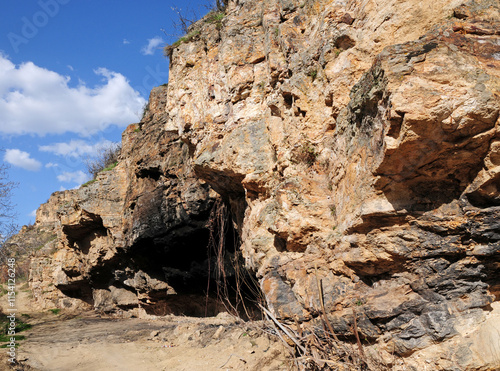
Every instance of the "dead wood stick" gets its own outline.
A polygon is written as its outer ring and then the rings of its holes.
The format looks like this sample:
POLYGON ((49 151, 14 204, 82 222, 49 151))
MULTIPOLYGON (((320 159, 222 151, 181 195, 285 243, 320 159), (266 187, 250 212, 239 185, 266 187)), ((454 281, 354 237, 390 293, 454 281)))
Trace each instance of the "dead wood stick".
POLYGON ((300 343, 283 325, 265 308, 261 305, 260 306, 261 308, 274 322, 297 346, 302 352, 304 354, 308 353, 307 352, 306 350, 300 343))
POLYGON ((339 342, 339 341, 326 314, 326 312, 324 302, 324 297, 322 283, 318 276, 317 270, 317 266, 315 264, 315 274, 318 288, 320 303, 322 311, 322 313, 323 321, 326 323, 329 330, 332 335, 337 342, 339 342))
POLYGON ((358 347, 362 361, 366 364, 366 359, 363 347, 360 340, 357 325, 357 318, 355 309, 353 308, 354 323, 353 330, 353 331, 355 335, 358 347))

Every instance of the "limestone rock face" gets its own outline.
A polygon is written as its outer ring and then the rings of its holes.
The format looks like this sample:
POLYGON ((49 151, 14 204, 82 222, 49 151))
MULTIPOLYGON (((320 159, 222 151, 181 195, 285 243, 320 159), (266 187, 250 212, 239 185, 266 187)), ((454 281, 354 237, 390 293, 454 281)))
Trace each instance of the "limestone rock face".
POLYGON ((123 134, 122 149, 118 165, 112 170, 99 173, 95 181, 77 190, 54 193, 47 203, 41 206, 37 213, 36 225, 58 234, 59 244, 55 253, 32 258, 31 285, 36 298, 41 306, 84 307, 88 306, 103 311, 127 311, 136 315, 139 307, 148 309, 160 298, 176 293, 162 269, 178 269, 178 274, 170 275, 170 282, 179 281, 179 274, 184 281, 191 279, 190 265, 207 258, 197 250, 206 248, 206 223, 216 195, 204 182, 197 179, 191 169, 187 145, 180 141, 178 135, 162 130, 162 109, 165 105, 166 87, 158 87, 152 91, 148 108, 142 121, 129 127, 123 134), (197 244, 192 251, 185 251, 188 246, 197 244))
POLYGON ((383 363, 392 363, 390 354, 397 354, 419 370, 419 359, 433 359, 427 368, 492 369, 499 367, 497 353, 490 346, 486 356, 476 352, 486 327, 497 316, 499 243, 498 165, 500 94, 500 22, 498 1, 464 2, 457 1, 381 2, 354 1, 276 2, 241 1, 230 4, 219 31, 211 22, 200 23, 198 37, 172 50, 168 93, 166 129, 178 132, 192 149, 195 173, 232 204, 234 220, 242 236, 242 249, 248 267, 256 271, 268 305, 278 318, 315 322, 321 309, 320 284, 325 306, 336 334, 353 336, 353 311, 357 312, 357 329, 368 344, 368 352, 383 363))
POLYGON ((358 0, 278 1, 242 0, 230 3, 221 22, 205 18, 193 26, 193 37, 170 48, 169 85, 153 90, 143 121, 125 130, 121 160, 113 171, 101 173, 95 183, 78 190, 55 194, 38 212, 37 224, 58 232, 60 244, 43 273, 35 269, 43 260, 34 260, 32 286, 47 292, 39 297, 67 306, 85 301, 99 310, 130 309, 174 294, 205 267, 201 241, 207 242, 205 225, 216 196, 229 204, 247 268, 255 273, 270 311, 280 320, 298 323, 304 332, 320 327, 325 315, 340 340, 354 344, 358 335, 368 358, 390 369, 484 370, 499 369, 500 283, 497 274, 500 258, 500 8, 497 0, 367 1, 358 0))

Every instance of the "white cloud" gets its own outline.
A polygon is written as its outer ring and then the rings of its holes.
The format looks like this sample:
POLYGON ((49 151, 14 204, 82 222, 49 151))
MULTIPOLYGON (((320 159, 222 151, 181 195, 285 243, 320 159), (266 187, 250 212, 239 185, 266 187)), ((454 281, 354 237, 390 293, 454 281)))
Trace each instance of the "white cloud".
POLYGON ((155 51, 158 47, 160 45, 164 43, 164 40, 159 36, 155 36, 154 38, 150 39, 148 39, 148 45, 144 46, 141 50, 142 55, 154 55, 155 51))
POLYGON ((56 163, 55 163, 50 162, 46 164, 45 167, 48 168, 56 168, 60 166, 56 163))
POLYGON ((0 53, 0 133, 11 134, 61 134, 67 132, 72 132, 87 136, 103 130, 112 125, 123 127, 138 120, 140 112, 146 101, 133 89, 126 78, 120 74, 101 67, 93 72, 103 77, 103 84, 90 88, 81 82, 76 88, 68 87, 70 78, 37 66, 30 61, 17 66, 0 53))
POLYGON ((89 175, 84 173, 83 171, 79 170, 80 171, 70 172, 64 172, 57 176, 57 179, 61 182, 71 183, 72 182, 79 184, 82 184, 90 180, 90 176, 89 175))
POLYGON ((37 210, 36 209, 34 210, 30 213, 27 215, 31 217, 36 217, 36 214, 37 210))
POLYGON ((6 149, 4 157, 4 161, 14 166, 22 168, 26 170, 33 171, 37 171, 41 169, 42 164, 38 161, 32 158, 29 153, 22 151, 18 149, 6 149))
POLYGON ((130 41, 124 38, 123 40, 123 44, 125 45, 130 44, 130 41))
POLYGON ((72 140, 69 142, 61 142, 43 146, 38 147, 40 151, 49 152, 61 156, 81 157, 85 155, 95 154, 99 149, 104 148, 109 148, 115 144, 112 142, 107 140, 103 140, 99 142, 94 144, 90 144, 86 141, 82 140, 72 140))

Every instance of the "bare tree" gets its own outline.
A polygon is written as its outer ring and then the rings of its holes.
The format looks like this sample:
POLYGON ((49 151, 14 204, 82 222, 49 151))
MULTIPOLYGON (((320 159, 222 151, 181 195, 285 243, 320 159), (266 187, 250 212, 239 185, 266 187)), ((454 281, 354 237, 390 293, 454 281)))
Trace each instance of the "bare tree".
MULTIPOLYGON (((201 19, 200 13, 218 13, 225 12, 229 4, 229 0, 209 0, 204 3, 198 4, 198 12, 188 6, 184 8, 172 7, 171 6, 171 10, 177 15, 177 20, 172 22, 175 30, 180 31, 183 35, 187 35, 190 31, 190 27, 200 19, 201 19), (204 11, 200 11, 200 7, 204 9, 204 11)), ((164 32, 167 36, 172 36, 174 35, 169 35, 164 32)))
POLYGON ((9 181, 7 172, 8 166, 3 163, 0 166, 0 261, 4 261, 8 253, 4 248, 5 243, 14 233, 17 227, 14 223, 15 216, 14 207, 12 203, 12 191, 17 185, 15 182, 9 181))
POLYGON ((177 21, 173 21, 173 25, 175 30, 180 31, 184 35, 188 34, 190 26, 194 23, 200 18, 193 9, 189 8, 182 9, 175 7, 171 7, 171 10, 177 14, 177 21))
POLYGON ((117 164, 121 150, 121 144, 117 143, 114 143, 109 145, 100 147, 97 152, 93 157, 89 157, 83 160, 86 167, 86 172, 90 175, 95 179, 98 173, 104 170, 109 169, 113 167, 117 164))

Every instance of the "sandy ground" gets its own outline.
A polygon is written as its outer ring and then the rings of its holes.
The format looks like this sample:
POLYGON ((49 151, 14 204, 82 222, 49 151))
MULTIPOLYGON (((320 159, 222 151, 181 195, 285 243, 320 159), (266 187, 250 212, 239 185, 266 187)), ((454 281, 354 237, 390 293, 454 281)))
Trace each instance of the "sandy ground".
MULTIPOLYGON (((101 317, 92 312, 75 314, 62 311, 56 315, 49 311, 39 312, 30 311, 28 293, 20 294, 17 301, 18 313, 27 313, 30 317, 25 321, 33 324, 33 328, 22 333, 27 338, 22 341, 18 350, 19 370, 62 371, 115 371, 201 370, 205 371, 216 370, 289 370, 286 354, 281 343, 275 341, 266 334, 261 323, 245 323, 225 313, 209 318, 197 318, 177 316, 158 317, 149 319, 122 319, 101 317)), ((0 367, 7 364, 5 348, 2 355, 0 367)))

